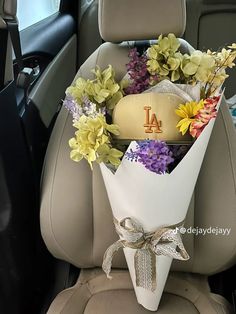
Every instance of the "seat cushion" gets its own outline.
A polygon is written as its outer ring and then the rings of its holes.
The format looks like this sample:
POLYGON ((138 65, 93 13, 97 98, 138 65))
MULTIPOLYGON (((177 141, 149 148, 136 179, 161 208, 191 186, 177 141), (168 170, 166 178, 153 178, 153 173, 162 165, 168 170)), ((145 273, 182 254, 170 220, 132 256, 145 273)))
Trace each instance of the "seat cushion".
MULTIPOLYGON (((82 270, 77 283, 71 288, 64 290, 57 296, 48 310, 48 314, 82 314, 80 313, 89 314, 148 314, 150 312, 137 303, 135 295, 128 271, 122 270, 116 270, 112 272, 113 280, 108 280, 100 268, 91 270, 82 270)), ((233 313, 228 302, 221 297, 211 294, 208 287, 206 276, 183 274, 185 273, 170 273, 158 311, 159 314, 175 313, 188 314, 204 313, 208 314, 219 313, 233 313)))
MULTIPOLYGON (((122 313, 137 314, 149 313, 151 312, 145 309, 136 302, 135 294, 133 290, 117 290, 115 291, 109 291, 101 292, 92 297, 89 301, 85 309, 84 313, 88 314, 101 313, 109 313, 118 314, 122 313)), ((193 304, 187 300, 178 296, 173 295, 168 293, 164 293, 160 307, 158 313, 176 313, 178 310, 178 313, 191 313, 195 314, 199 313, 193 304)))

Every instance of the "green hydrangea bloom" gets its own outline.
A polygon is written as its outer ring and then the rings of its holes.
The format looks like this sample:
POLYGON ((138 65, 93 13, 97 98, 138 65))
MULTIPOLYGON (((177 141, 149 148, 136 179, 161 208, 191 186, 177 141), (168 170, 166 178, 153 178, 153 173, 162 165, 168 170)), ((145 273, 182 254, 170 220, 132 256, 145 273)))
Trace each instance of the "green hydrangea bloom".
POLYGON ((163 79, 169 77, 173 81, 179 80, 180 76, 179 68, 181 64, 182 55, 178 51, 180 44, 179 40, 175 36, 174 34, 169 34, 168 36, 163 38, 161 34, 158 39, 158 44, 153 45, 147 50, 147 54, 148 58, 147 65, 148 70, 151 75, 155 75, 157 74, 163 79))
POLYGON ((119 133, 118 126, 113 124, 107 124, 104 115, 99 114, 94 118, 83 115, 80 119, 74 123, 74 127, 78 130, 75 133, 75 137, 69 140, 69 145, 71 149, 70 158, 78 163, 83 158, 87 160, 91 168, 94 161, 101 162, 109 162, 117 167, 120 163, 120 158, 122 157, 123 153, 116 149, 112 148, 110 140, 111 138, 111 134, 118 135, 119 133))
POLYGON ((95 76, 95 80, 86 80, 80 77, 76 80, 75 84, 67 88, 66 93, 71 95, 76 100, 79 105, 82 105, 84 97, 88 97, 91 102, 96 103, 100 107, 107 107, 107 109, 112 110, 120 99, 123 97, 123 88, 125 85, 124 81, 120 83, 122 84, 118 84, 115 79, 115 74, 114 70, 110 64, 106 69, 102 71, 98 66, 92 71, 95 76))

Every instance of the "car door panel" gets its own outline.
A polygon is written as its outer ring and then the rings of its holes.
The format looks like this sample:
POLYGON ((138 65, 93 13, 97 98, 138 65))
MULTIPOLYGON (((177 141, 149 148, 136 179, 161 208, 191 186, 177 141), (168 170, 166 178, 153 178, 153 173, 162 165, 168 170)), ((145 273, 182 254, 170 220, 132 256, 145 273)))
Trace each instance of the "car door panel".
MULTIPOLYGON (((8 43, 9 48, 7 56, 4 81, 6 85, 0 93, 0 211, 0 310, 1 314, 8 314, 39 313, 43 303, 44 297, 49 295, 51 287, 54 282, 55 262, 48 253, 41 239, 39 227, 39 186, 42 164, 53 121, 64 94, 65 89, 71 82, 76 72, 77 54, 77 38, 76 17, 64 12, 56 14, 29 27, 20 33, 23 56, 25 66, 39 66, 40 72, 30 88, 26 104, 24 97, 24 91, 18 88, 17 93, 13 80, 13 72, 10 39, 8 43)), ((14 73, 17 73, 15 65, 14 73)))
POLYGON ((30 93, 29 97, 37 107, 39 111, 40 117, 47 128, 49 126, 54 116, 58 109, 58 105, 62 102, 61 101, 64 97, 66 87, 71 84, 76 72, 76 54, 77 40, 75 34, 60 51, 57 55, 45 70, 30 93))
POLYGON ((52 126, 65 94, 65 89, 71 82, 76 72, 77 56, 77 39, 75 19, 70 14, 62 13, 57 13, 33 25, 20 32, 24 62, 25 66, 30 66, 38 70, 38 74, 29 91, 27 105, 24 97, 24 93, 22 89, 18 89, 17 94, 17 99, 19 111, 22 118, 29 149, 31 153, 37 184, 39 187, 41 168, 52 126))

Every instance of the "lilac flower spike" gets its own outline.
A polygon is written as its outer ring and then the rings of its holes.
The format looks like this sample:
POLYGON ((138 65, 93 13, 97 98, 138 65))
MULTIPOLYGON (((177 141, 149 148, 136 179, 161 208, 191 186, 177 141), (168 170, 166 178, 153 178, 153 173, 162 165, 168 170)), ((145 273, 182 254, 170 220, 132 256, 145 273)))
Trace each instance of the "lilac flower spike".
POLYGON ((125 153, 125 157, 131 161, 139 162, 144 165, 147 169, 158 174, 163 174, 167 172, 168 170, 168 165, 172 163, 174 160, 172 157, 172 153, 166 143, 162 141, 150 140, 147 140, 143 141, 137 142, 137 149, 136 151, 130 150, 132 151, 125 153))
POLYGON ((128 73, 132 82, 125 90, 125 95, 132 94, 137 94, 141 93, 146 90, 149 86, 150 80, 150 75, 147 69, 147 65, 146 64, 148 59, 146 55, 145 54, 140 56, 137 50, 137 48, 134 48, 130 50, 129 55, 130 60, 128 64, 126 65, 128 73))
POLYGON ((69 94, 67 94, 63 104, 68 111, 72 114, 73 118, 74 121, 78 121, 81 116, 83 115, 94 118, 99 114, 105 115, 106 114, 106 110, 105 107, 101 108, 100 107, 98 111, 97 108, 97 106, 86 97, 83 98, 83 104, 81 105, 79 105, 73 97, 69 94))
POLYGON ((73 120, 79 120, 79 119, 82 114, 82 108, 79 106, 78 106, 76 101, 71 95, 67 94, 65 100, 64 99, 63 104, 68 111, 72 114, 73 118, 73 120))

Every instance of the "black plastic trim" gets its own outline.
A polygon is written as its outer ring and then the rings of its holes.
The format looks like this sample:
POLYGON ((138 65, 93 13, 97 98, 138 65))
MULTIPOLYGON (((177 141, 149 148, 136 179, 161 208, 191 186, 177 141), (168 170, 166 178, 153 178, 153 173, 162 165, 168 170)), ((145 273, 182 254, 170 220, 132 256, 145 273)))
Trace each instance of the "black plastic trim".
POLYGON ((60 0, 60 12, 63 13, 68 13, 74 16, 75 19, 78 20, 79 12, 79 10, 81 6, 81 2, 80 0, 74 1, 76 0, 60 0))
POLYGON ((15 101, 15 84, 11 81, 0 94, 0 165, 1 177, 0 206, 1 204, 0 217, 1 226, 0 233, 0 250, 1 254, 0 265, 0 309, 1 314, 12 314, 35 313, 32 309, 29 301, 33 296, 33 290, 27 287, 34 287, 34 270, 36 246, 36 233, 38 212, 35 213, 36 208, 35 188, 30 157, 25 145, 25 138, 21 121, 18 114, 15 101))
POLYGON ((7 49, 8 31, 5 29, 1 29, 0 32, 0 40, 1 44, 0 55, 0 90, 5 87, 4 86, 5 82, 4 83, 5 77, 5 73, 6 61, 7 49))

